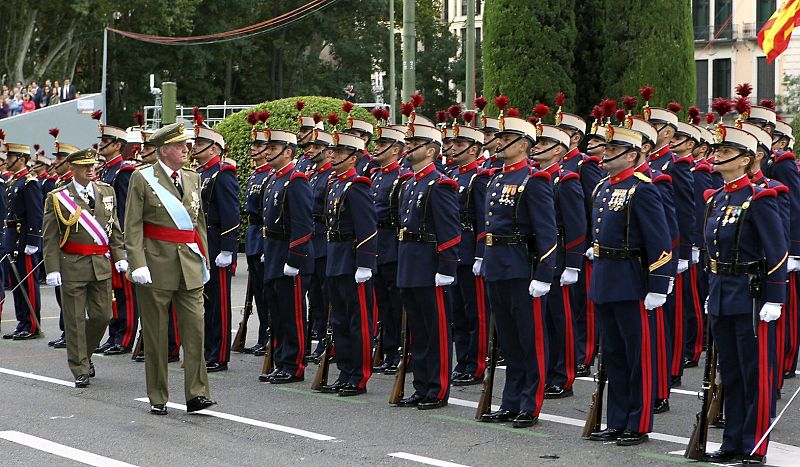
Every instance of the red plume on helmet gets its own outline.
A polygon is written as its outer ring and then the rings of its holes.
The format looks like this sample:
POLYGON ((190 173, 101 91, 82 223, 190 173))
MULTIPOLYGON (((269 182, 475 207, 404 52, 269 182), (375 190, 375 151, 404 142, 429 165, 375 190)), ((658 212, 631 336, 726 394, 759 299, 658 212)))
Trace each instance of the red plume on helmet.
POLYGON ((443 110, 437 110, 435 114, 437 123, 441 124, 446 123, 447 119, 447 113, 443 110))
POLYGON ((750 109, 751 105, 749 101, 746 97, 739 95, 734 100, 734 107, 741 119, 745 114, 749 114, 750 109))
POLYGON ((671 112, 676 113, 676 114, 682 110, 682 106, 679 102, 672 101, 667 105, 667 109, 671 112))
POLYGON ((766 108, 773 110, 773 111, 776 110, 776 106, 774 100, 770 99, 762 99, 759 101, 759 105, 766 108))
POLYGON ((597 122, 603 118, 603 110, 601 106, 599 105, 595 105, 592 109, 591 114, 597 122))
POLYGON ((332 112, 327 116, 327 120, 328 124, 334 127, 335 130, 335 127, 341 122, 340 118, 336 112, 332 112))
POLYGON ((497 106, 500 111, 501 115, 503 112, 510 102, 510 100, 507 96, 503 95, 499 95, 501 96, 496 97, 494 101, 495 106, 497 106))
POLYGON ((488 103, 484 96, 480 96, 474 99, 474 103, 475 107, 477 110, 482 112, 488 103))
POLYGON ((401 104, 401 112, 404 116, 409 117, 414 111, 414 106, 413 102, 407 102, 401 104))
POLYGON ((3 141, 5 138, 5 134, 3 130, 1 128, 0 131, 0 141, 3 141))
POLYGON ((462 118, 466 125, 471 127, 474 120, 476 115, 474 111, 467 111, 463 113, 462 118))
POLYGON ((415 108, 419 108, 424 104, 425 100, 425 98, 419 93, 414 93, 410 95, 411 102, 415 108))
POLYGON ((690 117, 690 119, 689 123, 693 124, 694 125, 699 125, 699 124, 701 120, 699 115, 698 115, 694 117, 690 117))
POLYGON ((564 105, 566 98, 566 94, 560 91, 556 93, 555 100, 555 105, 560 108, 564 105))
POLYGON ((203 126, 204 118, 201 112, 200 111, 198 106, 194 106, 192 110, 193 119, 195 127, 196 126, 203 126))
POLYGON ((95 120, 100 120, 102 116, 102 110, 96 110, 91 114, 91 118, 95 120))
POLYGON ((301 100, 297 100, 295 104, 295 108, 301 113, 305 106, 305 102, 301 100))
POLYGON ((753 90, 753 86, 749 83, 742 83, 738 85, 737 85, 735 89, 737 95, 745 98, 749 97, 753 90))
POLYGON ((640 87, 639 93, 645 102, 646 106, 647 105, 654 94, 655 91, 653 87, 648 84, 641 88, 640 87))
POLYGON ((635 108, 637 104, 637 100, 636 97, 630 96, 624 96, 622 99, 622 104, 624 108, 625 109, 630 113, 635 108))
POLYGON ((549 106, 543 103, 539 103, 532 109, 534 114, 537 118, 541 120, 542 119, 547 115, 549 114, 550 110, 549 106))
POLYGON ((270 111, 264 110, 266 111, 261 111, 257 112, 257 120, 262 123, 266 123, 269 119, 271 115, 270 111))
POLYGON ((34 144, 33 146, 34 150, 38 152, 40 148, 40 145, 38 144, 34 144))
POLYGON ((616 100, 606 98, 601 102, 601 106, 603 110, 603 115, 610 123, 610 119, 615 115, 617 103, 616 100))
POLYGON ((346 101, 342 104, 342 110, 345 114, 349 114, 350 113, 354 106, 354 104, 352 102, 346 101))
POLYGON ((447 111, 451 118, 454 120, 458 119, 461 115, 463 110, 461 106, 457 104, 449 106, 447 111))
POLYGON ((382 109, 379 107, 374 107, 371 111, 371 113, 376 120, 382 120, 382 109))
POLYGON ((710 112, 709 112, 705 114, 705 122, 709 125, 713 124, 715 119, 715 117, 714 113, 710 112))
POLYGON ((145 124, 144 112, 138 111, 133 113, 133 118, 137 126, 141 128, 144 128, 145 124))
POLYGON ((622 123, 623 123, 626 117, 626 111, 622 109, 618 109, 615 113, 615 118, 617 122, 622 123))
POLYGON ((258 113, 256 112, 249 112, 247 115, 246 120, 249 124, 255 126, 258 122, 258 113))
POLYGON ((514 107, 507 109, 506 116, 508 117, 512 117, 519 118, 520 116, 520 111, 516 108, 512 108, 514 107))
POLYGON ((688 108, 687 113, 688 118, 690 122, 690 123, 697 124, 693 121, 696 120, 699 122, 700 112, 699 108, 693 105, 688 108))
POLYGON ((719 97, 713 99, 712 104, 712 110, 718 114, 721 120, 726 114, 732 111, 734 106, 732 102, 728 99, 719 97))
POLYGON ((383 108, 381 112, 382 114, 382 119, 386 122, 388 122, 391 116, 390 112, 388 108, 383 108))
POLYGON ((319 113, 314 113, 312 117, 313 120, 315 124, 316 124, 322 121, 323 118, 321 114, 319 113))
MULTIPOLYGON (((60 130, 57 128, 52 128, 49 130, 49 134, 54 138, 57 140, 60 130)), ((0 139, 2 139, 1 137, 0 139)))
POLYGON ((527 120, 528 122, 534 125, 538 124, 539 123, 539 119, 535 116, 532 115, 527 118, 527 120))

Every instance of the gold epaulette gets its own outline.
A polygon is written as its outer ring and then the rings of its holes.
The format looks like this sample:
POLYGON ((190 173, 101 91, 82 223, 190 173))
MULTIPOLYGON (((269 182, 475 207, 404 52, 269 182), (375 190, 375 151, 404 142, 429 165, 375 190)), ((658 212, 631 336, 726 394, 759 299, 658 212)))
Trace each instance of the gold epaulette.
POLYGON ((644 182, 649 183, 653 180, 649 177, 640 172, 634 172, 634 176, 638 179, 644 182))

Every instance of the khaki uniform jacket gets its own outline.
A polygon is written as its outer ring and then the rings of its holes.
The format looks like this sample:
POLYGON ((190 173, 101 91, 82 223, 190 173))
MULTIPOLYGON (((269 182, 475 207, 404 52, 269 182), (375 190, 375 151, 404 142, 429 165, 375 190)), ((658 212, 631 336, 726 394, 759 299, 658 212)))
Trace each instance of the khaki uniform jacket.
MULTIPOLYGON (((63 281, 80 281, 103 280, 111 278, 111 260, 104 255, 79 255, 65 253, 59 249, 59 245, 68 227, 56 216, 54 203, 62 203, 56 199, 55 194, 62 191, 67 190, 72 200, 85 211, 90 212, 104 229, 109 238, 109 244, 114 262, 124 258, 123 239, 116 213, 116 200, 113 188, 104 182, 93 182, 95 202, 95 209, 92 214, 88 205, 77 192, 72 182, 50 192, 45 201, 45 210, 43 226, 43 249, 46 272, 60 272, 63 281)), ((77 223, 70 227, 68 241, 81 244, 95 245, 94 240, 82 225, 77 223)), ((70 212, 60 204, 61 212, 67 220, 70 212)))
MULTIPOLYGON (((203 287, 202 266, 202 259, 185 244, 144 238, 143 227, 144 223, 175 229, 176 226, 163 204, 140 172, 138 168, 132 175, 129 186, 125 219, 125 247, 128 252, 129 267, 128 272, 129 279, 132 272, 141 267, 148 267, 152 278, 152 284, 136 285, 140 287, 152 287, 165 290, 178 290, 182 279, 183 285, 187 290, 203 287)), ((184 194, 181 200, 201 238, 201 250, 207 253, 207 242, 205 217, 201 209, 200 175, 195 172, 187 169, 181 169, 181 182, 184 194)), ((153 165, 155 175, 161 185, 179 199, 179 194, 170 177, 158 162, 153 165)), ((204 261, 209 264, 207 256, 204 261)))

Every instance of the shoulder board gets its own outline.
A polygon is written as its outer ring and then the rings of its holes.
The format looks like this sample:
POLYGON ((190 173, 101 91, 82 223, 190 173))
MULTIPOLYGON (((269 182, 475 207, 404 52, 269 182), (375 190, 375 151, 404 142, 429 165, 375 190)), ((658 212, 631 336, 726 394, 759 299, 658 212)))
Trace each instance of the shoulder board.
POLYGON ((695 171, 711 172, 711 168, 710 165, 703 163, 699 164, 698 163, 695 167, 695 171))
POLYGON ((29 183, 33 181, 38 182, 38 178, 35 175, 31 174, 27 174, 26 177, 26 182, 24 183, 29 183))
POLYGON ((723 188, 720 188, 716 189, 706 189, 703 194, 704 199, 708 202, 715 194, 719 192, 723 188))
POLYGON ((68 188, 69 184, 66 184, 64 185, 53 189, 49 192, 52 194, 56 192, 61 191, 68 188))
POLYGON ((776 193, 780 194, 789 192, 789 188, 786 186, 781 184, 779 185, 775 185, 770 188, 777 192, 776 193))
POLYGON ((693 161, 693 160, 691 156, 683 156, 685 157, 681 157, 675 158, 674 163, 684 163, 692 165, 693 161))
POLYGON ((458 185, 456 181, 450 178, 448 178, 444 176, 443 176, 439 178, 439 185, 449 186, 453 188, 454 190, 458 190, 458 185))
POLYGON ((477 176, 490 176, 494 173, 491 170, 481 169, 477 172, 477 176))
POLYGON ((99 186, 109 187, 110 189, 111 185, 107 183, 100 180, 98 180, 94 182, 94 183, 99 186))
POLYGON ((794 153, 790 152, 785 152, 787 153, 783 153, 775 158, 775 162, 780 162, 786 160, 795 160, 795 156, 794 153))
POLYGON ((496 168, 492 168, 488 169, 490 173, 491 176, 493 176, 496 174, 501 172, 502 170, 502 168, 494 167, 496 168))
POLYGON ((367 185, 367 186, 371 186, 371 181, 372 180, 367 177, 363 176, 357 176, 353 179, 353 183, 363 183, 367 185))
POLYGON ((661 174, 652 179, 652 183, 672 183, 672 177, 666 174, 661 174))
POLYGON ((545 181, 549 181, 552 179, 551 178, 550 174, 544 171, 539 170, 537 171, 532 173, 530 177, 531 178, 541 178, 547 180, 545 181))
POLYGON ((652 182, 652 179, 644 174, 640 172, 634 172, 634 177, 644 182, 648 183, 652 182))
POLYGON ((601 161, 599 157, 595 156, 588 156, 581 162, 586 163, 598 163, 598 165, 601 161))
POLYGON ((564 171, 564 175, 561 177, 560 182, 564 183, 563 182, 571 180, 579 180, 580 178, 578 174, 574 172, 568 171, 564 171))
POLYGON ((301 178, 305 180, 309 180, 308 179, 307 175, 304 172, 296 171, 292 173, 290 177, 290 181, 295 179, 297 178, 301 178))
POLYGON ((237 168, 234 166, 230 164, 225 164, 227 165, 223 165, 220 169, 220 171, 232 171, 235 175, 237 172, 237 168))
POLYGON ((766 197, 771 197, 776 198, 777 194, 776 190, 769 188, 765 188, 767 189, 763 189, 757 190, 757 191, 753 197, 753 201, 754 200, 766 197))

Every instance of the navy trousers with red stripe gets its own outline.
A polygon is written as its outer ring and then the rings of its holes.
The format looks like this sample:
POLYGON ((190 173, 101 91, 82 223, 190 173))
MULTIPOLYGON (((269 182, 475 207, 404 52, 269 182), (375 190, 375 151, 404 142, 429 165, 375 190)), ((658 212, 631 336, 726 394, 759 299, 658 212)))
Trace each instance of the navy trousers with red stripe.
POLYGON ((262 284, 264 271, 264 266, 260 259, 260 255, 249 255, 247 258, 248 272, 252 290, 254 303, 259 323, 257 344, 266 345, 268 340, 269 313, 266 301, 264 297, 262 284))
POLYGON ((600 331, 604 364, 608 375, 607 398, 607 427, 614 429, 628 430, 644 434, 653 430, 654 382, 652 346, 650 323, 653 318, 640 301, 624 301, 601 304, 596 304, 597 315, 600 331))
POLYGON ((785 314, 785 334, 784 371, 795 372, 797 368, 798 354, 798 347, 800 347, 800 340, 798 337, 800 334, 800 319, 798 319, 800 304, 800 300, 798 300, 798 288, 800 284, 800 273, 796 272, 789 272, 788 279, 787 302, 784 308, 785 314))
POLYGON ((400 356, 402 317, 402 302, 396 284, 397 262, 378 264, 377 272, 372 280, 382 328, 384 354, 388 362, 395 365, 399 364, 400 356))
POLYGON ((675 279, 673 316, 670 322, 671 342, 669 342, 671 351, 670 364, 670 373, 672 377, 682 377, 683 373, 683 369, 686 329, 686 315, 691 312, 687 305, 690 301, 686 299, 690 296, 691 284, 688 270, 678 275, 675 279))
MULTIPOLYGON (((18 331, 28 331, 32 333, 38 333, 40 331, 36 323, 41 323, 40 311, 41 307, 40 298, 40 290, 38 278, 35 273, 29 275, 33 268, 40 260, 40 253, 32 255, 19 254, 15 260, 15 264, 23 284, 13 292, 14 303, 16 318, 18 322, 16 329, 18 331), (23 294, 27 295, 31 303, 33 310, 33 316, 31 313, 31 309, 26 302, 23 294), (32 318, 35 314, 35 320, 32 318)), ((10 274, 11 286, 13 287, 17 285, 16 279, 13 274, 10 274)))
POLYGON ((415 394, 431 400, 447 400, 449 396, 451 359, 450 311, 449 292, 448 287, 412 287, 410 288, 401 288, 401 297, 406 308, 408 327, 411 334, 411 347, 415 394))
POLYGON ((507 365, 505 385, 502 398, 501 409, 516 412, 526 412, 538 417, 543 403, 547 356, 547 334, 545 330, 544 311, 547 296, 534 299, 528 293, 529 280, 525 279, 512 279, 487 282, 491 309, 494 314, 498 341, 507 365))
POLYGON ((650 313, 651 317, 651 335, 653 340, 654 360, 655 390, 655 399, 668 399, 670 395, 671 377, 670 365, 672 350, 668 344, 670 341, 669 335, 668 316, 665 308, 658 308, 650 313))
POLYGON ((547 295, 546 320, 546 333, 548 337, 548 348, 549 358, 547 368, 546 385, 556 385, 566 389, 571 389, 575 379, 575 344, 571 303, 571 286, 560 286, 560 275, 556 274, 555 282, 551 286, 551 290, 547 295))
POLYGON ((473 274, 471 265, 467 266, 459 266, 457 270, 457 284, 451 288, 454 298, 453 303, 456 303, 455 297, 460 297, 461 306, 454 306, 452 311, 453 319, 453 340, 455 345, 456 363, 455 372, 470 374, 482 378, 485 369, 488 344, 488 324, 489 314, 484 282, 482 277, 477 277, 473 274))
POLYGON ((372 367, 372 317, 373 297, 371 280, 357 285, 353 275, 348 274, 326 278, 326 288, 331 307, 331 325, 336 346, 337 366, 340 372, 337 381, 355 386, 359 388, 365 388, 371 375, 372 367))
POLYGON ((212 265, 210 272, 211 279, 205 284, 204 291, 205 344, 204 346, 206 363, 227 363, 230 358, 231 336, 231 306, 230 302, 231 266, 223 268, 212 265))
POLYGON ((118 274, 115 269, 113 274, 118 276, 117 280, 112 281, 115 285, 120 283, 120 287, 113 288, 114 300, 114 315, 109 323, 109 336, 107 343, 114 345, 120 345, 129 350, 134 344, 138 327, 139 313, 135 295, 134 284, 127 279, 124 274, 118 274))
POLYGON ((594 303, 588 298, 589 292, 589 287, 592 269, 592 262, 586 258, 584 261, 584 268, 580 274, 578 282, 573 287, 573 305, 572 309, 575 337, 575 347, 576 363, 591 366, 596 352, 597 332, 594 303))
MULTIPOLYGON (((329 305, 328 293, 325 283, 327 278, 325 274, 327 261, 327 257, 320 257, 315 259, 314 273, 309 277, 308 284, 308 319, 311 320, 311 329, 318 335, 318 344, 314 351, 321 354, 324 349, 325 342, 323 338, 326 334, 329 305)), ((310 335, 305 337, 310 340, 310 335)))
MULTIPOLYGON (((769 376, 769 350, 768 325, 759 320, 758 337, 754 337, 752 316, 749 312, 745 314, 716 316, 711 317, 712 332, 717 348, 720 373, 725 390, 724 409, 726 421, 721 449, 734 453, 749 454, 769 426, 772 391, 772 386, 769 376)), ((766 455, 768 439, 762 444, 756 454, 766 455)))
POLYGON ((698 264, 692 264, 685 274, 686 274, 683 285, 684 289, 684 325, 685 340, 684 357, 694 362, 698 361, 703 350, 704 342, 704 305, 705 299, 699 285, 700 281, 698 278, 701 269, 698 264))
POLYGON ((269 279, 264 282, 265 296, 266 301, 271 304, 270 310, 272 324, 276 345, 274 359, 275 368, 297 376, 303 376, 305 367, 304 359, 305 353, 305 336, 306 322, 304 308, 305 283, 307 279, 299 275, 294 277, 284 276, 277 279, 269 279))

